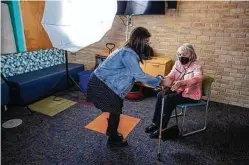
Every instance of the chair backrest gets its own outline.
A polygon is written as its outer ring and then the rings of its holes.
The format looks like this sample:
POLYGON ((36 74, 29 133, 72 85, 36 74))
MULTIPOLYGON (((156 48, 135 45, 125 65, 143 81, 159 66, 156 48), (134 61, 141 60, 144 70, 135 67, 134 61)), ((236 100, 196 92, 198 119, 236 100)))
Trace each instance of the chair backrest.
POLYGON ((209 97, 211 90, 211 86, 214 80, 215 79, 207 75, 204 75, 202 81, 202 95, 205 96, 209 97))

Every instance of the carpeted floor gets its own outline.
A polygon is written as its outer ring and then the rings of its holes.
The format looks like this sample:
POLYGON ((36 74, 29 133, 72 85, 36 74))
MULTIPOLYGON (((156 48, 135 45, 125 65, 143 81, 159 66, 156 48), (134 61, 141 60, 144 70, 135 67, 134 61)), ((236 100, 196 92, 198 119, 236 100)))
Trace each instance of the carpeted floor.
MULTIPOLYGON (((123 113, 135 117, 142 118, 137 126, 128 137, 129 146, 119 150, 111 150, 106 147, 107 136, 85 129, 84 126, 97 117, 101 112, 95 108, 91 104, 87 104, 83 101, 58 114, 53 117, 46 116, 35 112, 29 116, 27 111, 20 109, 9 110, 8 116, 15 115, 22 115, 23 124, 18 127, 11 129, 7 129, 1 128, 2 140, 1 144, 2 148, 2 156, 1 160, 3 165, 82 165, 152 165, 160 164, 185 165, 244 165, 249 164, 249 109, 210 102, 210 109, 208 119, 208 127, 206 131, 195 135, 174 140, 163 142, 161 148, 162 161, 158 161, 156 156, 157 146, 157 140, 151 139, 144 132, 144 128, 149 125, 154 111, 155 98, 149 98, 139 102, 133 102, 125 101, 123 113)), ((201 125, 201 119, 203 119, 203 110, 198 110, 194 111, 189 111, 187 126, 188 130, 201 125)), ((2 116, 2 122, 8 118, 2 116)))

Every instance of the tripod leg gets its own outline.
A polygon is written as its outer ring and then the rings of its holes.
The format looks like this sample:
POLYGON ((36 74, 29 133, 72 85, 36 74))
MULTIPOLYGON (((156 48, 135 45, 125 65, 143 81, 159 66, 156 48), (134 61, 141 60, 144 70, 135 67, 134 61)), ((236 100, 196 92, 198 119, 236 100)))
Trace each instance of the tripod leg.
POLYGON ((161 143, 162 129, 163 114, 164 108, 164 97, 163 95, 162 101, 161 112, 160 125, 159 132, 158 143, 157 158, 160 159, 160 147, 161 143))
POLYGON ((68 53, 69 52, 65 51, 65 70, 66 72, 64 76, 54 85, 53 85, 51 89, 49 89, 49 90, 44 96, 44 97, 50 94, 50 92, 51 92, 58 86, 60 82, 63 82, 64 77, 66 81, 66 85, 67 89, 70 85, 71 84, 73 84, 77 86, 80 90, 81 91, 82 91, 80 87, 74 79, 70 74, 68 64, 68 53))
POLYGON ((49 92, 52 92, 59 84, 59 83, 63 82, 64 77, 66 80, 66 85, 68 88, 68 83, 70 79, 69 71, 67 70, 69 70, 68 67, 68 53, 66 50, 64 56, 65 54, 65 66, 66 70, 65 68, 66 72, 66 75, 62 75, 64 76, 54 85, 48 90, 48 93, 47 91, 45 95, 44 93, 44 97, 45 97, 51 93, 49 92))
MULTIPOLYGON (((66 83, 68 83, 68 78, 69 80, 68 73, 68 53, 66 50, 64 55, 65 57, 65 61, 66 75, 66 83)), ((49 95, 49 93, 53 91, 58 85, 61 81, 62 82, 65 76, 63 76, 56 84, 52 86, 46 94, 44 94, 44 97, 48 95, 49 95)))
POLYGON ((29 107, 28 104, 25 108, 28 110, 30 116, 31 114, 32 116, 33 112, 29 107))
POLYGON ((57 84, 55 84, 42 96, 45 97, 51 93, 49 92, 51 92, 57 87, 59 83, 63 81, 64 77, 64 76, 57 82, 55 83, 57 84))
POLYGON ((69 82, 73 82, 73 84, 77 86, 80 90, 81 92, 82 90, 80 87, 70 74, 69 72, 68 63, 68 53, 69 52, 65 51, 65 57, 66 63, 65 61, 66 67, 66 72, 67 84, 67 88, 69 85, 68 84, 69 82))
POLYGON ((82 91, 81 87, 80 87, 70 74, 69 73, 69 78, 73 83, 75 85, 81 90, 79 91, 82 91))

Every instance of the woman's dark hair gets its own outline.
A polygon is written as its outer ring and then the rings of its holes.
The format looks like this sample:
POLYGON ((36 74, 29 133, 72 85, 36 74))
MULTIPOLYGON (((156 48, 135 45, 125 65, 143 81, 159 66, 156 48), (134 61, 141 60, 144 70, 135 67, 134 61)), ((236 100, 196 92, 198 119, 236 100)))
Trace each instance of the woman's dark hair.
POLYGON ((145 49, 145 39, 149 38, 150 36, 151 38, 151 35, 147 29, 142 27, 138 27, 134 29, 133 30, 130 35, 129 40, 125 43, 125 47, 126 46, 134 50, 138 55, 141 63, 143 63, 143 57, 142 57, 144 53, 145 49))

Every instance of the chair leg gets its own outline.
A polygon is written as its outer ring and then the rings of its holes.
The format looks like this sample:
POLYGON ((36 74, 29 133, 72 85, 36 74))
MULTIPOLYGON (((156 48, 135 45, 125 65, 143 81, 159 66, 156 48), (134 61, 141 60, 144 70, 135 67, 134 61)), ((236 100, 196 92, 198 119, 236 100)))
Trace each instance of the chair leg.
POLYGON ((183 112, 183 119, 181 127, 181 132, 182 136, 184 136, 183 131, 185 119, 187 107, 185 106, 184 110, 182 109, 181 109, 183 112))
POLYGON ((169 118, 173 118, 177 116, 175 115, 179 116, 183 116, 183 110, 181 108, 181 112, 177 114, 169 116, 171 117, 169 118))
POLYGON ((208 112, 208 108, 209 100, 206 105, 205 114, 205 120, 204 131, 206 129, 207 121, 208 112))
MULTIPOLYGON (((182 136, 187 136, 200 132, 204 131, 206 129, 207 119, 208 109, 208 105, 206 105, 205 116, 205 123, 203 128, 199 129, 196 130, 185 134, 182 134, 182 136)), ((185 114, 184 117, 185 119, 185 114)), ((184 123, 184 118, 183 121, 184 123)), ((183 125, 182 126, 183 128, 183 125)))

